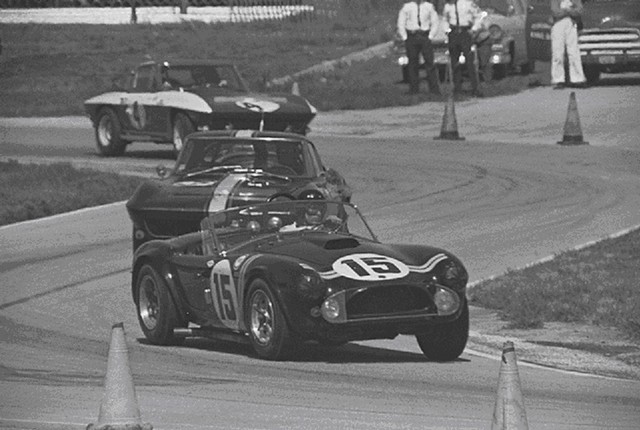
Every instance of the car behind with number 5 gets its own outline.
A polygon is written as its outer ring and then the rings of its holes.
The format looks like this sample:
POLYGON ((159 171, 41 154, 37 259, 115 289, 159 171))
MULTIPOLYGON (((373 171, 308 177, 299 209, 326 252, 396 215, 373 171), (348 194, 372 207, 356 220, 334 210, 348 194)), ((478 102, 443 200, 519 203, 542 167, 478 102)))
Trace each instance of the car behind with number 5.
POLYGON ((132 277, 132 293, 142 331, 150 342, 163 345, 181 343, 185 337, 203 337, 249 343, 258 357, 273 360, 292 358, 308 340, 327 345, 337 345, 354 340, 391 339, 401 334, 414 335, 425 357, 437 361, 455 360, 464 350, 469 333, 469 312, 466 297, 467 273, 462 263, 450 252, 432 246, 411 244, 382 244, 375 236, 357 208, 349 203, 306 200, 271 202, 223 210, 203 218, 200 231, 167 240, 156 240, 145 243, 134 254, 132 277))
POLYGON ((142 62, 128 77, 122 77, 113 90, 85 100, 85 109, 95 129, 96 143, 100 154, 110 156, 122 155, 129 144, 138 141, 172 144, 176 154, 181 150, 186 135, 199 130, 251 129, 291 132, 306 135, 309 124, 315 116, 316 110, 306 99, 298 95, 285 93, 265 94, 251 92, 233 63, 221 60, 157 61, 142 62))

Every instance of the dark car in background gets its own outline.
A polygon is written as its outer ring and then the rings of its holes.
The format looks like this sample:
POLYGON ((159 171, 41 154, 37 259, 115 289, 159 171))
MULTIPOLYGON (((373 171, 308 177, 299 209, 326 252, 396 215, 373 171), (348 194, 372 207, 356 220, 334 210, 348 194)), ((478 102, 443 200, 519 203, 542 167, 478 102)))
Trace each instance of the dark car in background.
MULTIPOLYGON (((579 46, 584 72, 588 82, 592 84, 596 83, 602 73, 620 73, 640 71, 640 1, 634 0, 583 0, 583 12, 582 17, 583 29, 579 31, 579 46)), ((529 55, 532 61, 551 61, 551 41, 550 32, 552 23, 549 0, 530 0, 530 7, 526 25, 528 49, 529 55)))
POLYGON ((187 135, 198 130, 257 129, 292 132, 305 135, 317 111, 306 99, 298 95, 285 93, 264 94, 251 92, 233 63, 221 60, 183 60, 159 62, 148 61, 141 64, 128 76, 121 79, 114 90, 85 100, 85 109, 93 124, 99 153, 111 156, 123 154, 127 145, 135 141, 145 141, 172 144, 177 155, 187 135))
MULTIPOLYGON (((534 68, 528 57, 525 35, 525 25, 527 9, 527 0, 477 0, 476 2, 483 12, 482 23, 482 30, 477 34, 474 49, 478 56, 479 73, 485 81, 502 78, 511 72, 530 73, 534 68)), ((445 81, 447 74, 447 69, 449 62, 449 55, 447 41, 447 33, 450 26, 441 18, 439 28, 433 41, 434 61, 437 67, 440 80, 445 81)), ((408 82, 407 66, 408 62, 403 41, 396 40, 394 45, 398 63, 401 67, 403 82, 408 82)), ((438 13, 442 12, 443 1, 436 2, 438 13)))
POLYGON ((419 347, 427 358, 436 361, 453 361, 464 351, 469 331, 469 311, 466 296, 468 274, 461 261, 448 251, 424 244, 385 244, 378 241, 357 208, 347 203, 311 200, 295 201, 288 200, 233 208, 210 214, 203 219, 199 231, 171 239, 150 241, 135 251, 132 272, 132 295, 141 329, 151 343, 160 345, 179 344, 186 337, 203 337, 248 343, 258 357, 270 360, 291 359, 308 340, 325 345, 339 345, 353 340, 390 339, 402 334, 415 336, 419 347))
POLYGON ((300 134, 249 130, 196 132, 188 136, 172 170, 160 169, 161 178, 149 180, 141 184, 125 205, 133 223, 133 245, 134 249, 149 240, 172 237, 198 230, 201 220, 209 214, 226 208, 276 200, 297 200, 302 199, 350 201, 352 192, 345 180, 336 170, 325 168, 313 143, 300 134))

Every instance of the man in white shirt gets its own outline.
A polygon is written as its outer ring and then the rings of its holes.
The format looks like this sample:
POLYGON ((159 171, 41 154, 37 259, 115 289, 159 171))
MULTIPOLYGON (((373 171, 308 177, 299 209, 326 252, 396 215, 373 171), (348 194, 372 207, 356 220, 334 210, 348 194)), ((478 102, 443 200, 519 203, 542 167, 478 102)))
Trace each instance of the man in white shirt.
POLYGON ((397 22, 397 30, 400 37, 404 42, 408 59, 409 94, 415 94, 419 93, 419 70, 421 53, 425 63, 425 67, 430 91, 435 94, 440 94, 436 67, 434 63, 434 56, 431 41, 435 34, 439 23, 439 17, 434 7, 430 2, 422 0, 413 0, 405 3, 399 12, 397 22))
POLYGON ((577 21, 582 13, 583 7, 581 0, 551 0, 550 5, 552 16, 554 22, 551 31, 552 60, 551 65, 551 81, 555 89, 559 89, 564 88, 567 84, 565 77, 565 51, 568 59, 569 78, 573 86, 582 87, 586 85, 586 79, 583 70, 578 42, 578 36, 577 21))
POLYGON ((479 81, 474 64, 474 57, 471 50, 473 43, 473 35, 480 30, 482 17, 480 8, 471 0, 448 0, 443 9, 443 15, 450 28, 448 38, 449 52, 452 64, 453 72, 454 92, 460 92, 462 88, 462 71, 459 59, 461 54, 464 56, 465 62, 471 81, 473 95, 480 98, 482 95, 479 90, 479 81))

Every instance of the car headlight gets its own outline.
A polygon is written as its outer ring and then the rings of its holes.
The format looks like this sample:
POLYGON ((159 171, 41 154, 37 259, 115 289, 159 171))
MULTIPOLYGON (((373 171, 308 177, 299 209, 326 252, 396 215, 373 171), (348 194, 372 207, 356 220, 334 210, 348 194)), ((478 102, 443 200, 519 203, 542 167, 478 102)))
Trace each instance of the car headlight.
POLYGON ((456 312, 460 306, 460 299, 458 295, 453 291, 443 287, 437 286, 434 296, 434 302, 437 308, 438 315, 450 315, 456 312))
POLYGON ((326 295, 326 288, 319 274, 309 266, 301 265, 303 269, 298 276, 296 284, 298 292, 303 299, 306 300, 316 301, 326 295))
POLYGON ((333 295, 324 300, 320 308, 323 318, 330 323, 343 323, 347 321, 346 308, 346 300, 344 292, 333 295))
POLYGON ((465 288, 468 279, 468 275, 465 269, 461 264, 454 260, 448 259, 440 264, 439 270, 435 273, 438 275, 433 278, 438 283, 456 289, 465 288))

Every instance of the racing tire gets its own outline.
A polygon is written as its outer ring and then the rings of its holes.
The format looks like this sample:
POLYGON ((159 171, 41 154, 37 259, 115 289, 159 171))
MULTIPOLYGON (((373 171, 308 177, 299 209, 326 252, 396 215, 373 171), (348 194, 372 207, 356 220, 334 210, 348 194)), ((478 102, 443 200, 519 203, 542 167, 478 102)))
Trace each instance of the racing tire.
POLYGON ((177 156, 180 152, 184 144, 186 136, 194 132, 195 128, 192 122, 185 114, 181 113, 177 113, 174 118, 172 130, 172 142, 175 155, 177 156))
POLYGON ((175 336, 173 330, 179 327, 187 327, 178 313, 165 281, 151 265, 146 264, 141 267, 136 278, 135 291, 136 305, 138 320, 145 337, 152 343, 158 345, 178 345, 183 343, 184 338, 175 336))
POLYGON ((438 325, 431 327, 426 331, 416 335, 417 342, 424 355, 430 360, 440 362, 452 361, 458 358, 464 350, 468 339, 469 329, 469 312, 468 305, 465 301, 462 312, 458 319, 449 323, 438 325))
POLYGON ((121 126, 117 116, 113 109, 108 108, 104 108, 99 111, 95 127, 95 133, 97 148, 100 154, 106 156, 119 156, 123 154, 126 148, 128 142, 121 138, 121 126))
POLYGON ((268 285, 263 279, 257 278, 251 282, 247 296, 246 317, 250 344, 257 355, 261 358, 269 360, 282 360, 291 357, 294 352, 295 340, 284 317, 282 309, 268 285))

